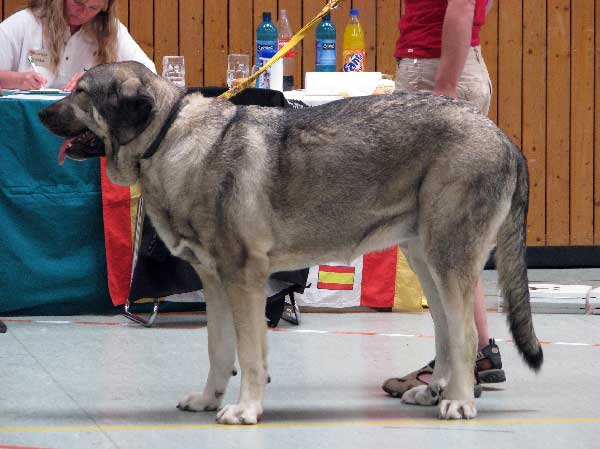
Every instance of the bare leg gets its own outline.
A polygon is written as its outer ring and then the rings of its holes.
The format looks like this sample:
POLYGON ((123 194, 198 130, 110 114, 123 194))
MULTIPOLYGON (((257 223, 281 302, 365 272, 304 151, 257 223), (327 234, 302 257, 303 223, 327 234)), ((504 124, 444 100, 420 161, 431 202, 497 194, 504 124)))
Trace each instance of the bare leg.
POLYGON ((489 332, 487 318, 487 314, 481 277, 479 277, 475 288, 474 311, 475 325, 477 330, 478 340, 478 350, 480 350, 489 344, 490 337, 489 332))

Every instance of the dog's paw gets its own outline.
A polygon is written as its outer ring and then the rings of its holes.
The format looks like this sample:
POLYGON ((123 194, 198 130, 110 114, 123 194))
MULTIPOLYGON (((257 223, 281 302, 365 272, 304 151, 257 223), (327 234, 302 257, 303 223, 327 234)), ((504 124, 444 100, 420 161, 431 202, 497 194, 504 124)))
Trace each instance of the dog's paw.
POLYGON ((229 405, 224 406, 217 414, 216 419, 219 424, 257 424, 263 412, 262 407, 259 403, 253 401, 253 403, 229 405))
POLYGON ((452 419, 474 419, 477 415, 477 411, 474 400, 451 400, 445 399, 440 402, 438 415, 439 419, 449 420, 452 419))
POLYGON ((437 404, 439 401, 441 393, 441 388, 438 386, 433 384, 431 385, 423 385, 417 386, 405 392, 401 398, 402 402, 409 404, 422 405, 428 406, 437 404))
POLYGON ((202 393, 191 393, 178 403, 177 408, 186 411, 215 411, 220 407, 223 393, 215 393, 212 398, 202 393))

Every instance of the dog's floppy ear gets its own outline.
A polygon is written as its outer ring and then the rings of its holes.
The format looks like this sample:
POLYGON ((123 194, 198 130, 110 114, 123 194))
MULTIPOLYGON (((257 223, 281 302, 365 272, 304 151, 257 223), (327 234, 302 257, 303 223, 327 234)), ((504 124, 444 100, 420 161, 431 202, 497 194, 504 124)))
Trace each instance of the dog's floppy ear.
POLYGON ((112 128, 120 145, 124 145, 130 142, 143 132, 153 118, 155 103, 154 99, 138 78, 129 78, 115 87, 115 90, 109 96, 109 103, 115 107, 114 120, 112 128))

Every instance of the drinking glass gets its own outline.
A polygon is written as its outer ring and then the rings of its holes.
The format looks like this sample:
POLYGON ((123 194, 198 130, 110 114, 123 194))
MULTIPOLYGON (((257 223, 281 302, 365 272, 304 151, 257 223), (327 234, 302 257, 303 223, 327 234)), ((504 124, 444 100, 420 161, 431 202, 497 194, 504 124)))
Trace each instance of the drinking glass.
POLYGON ((232 87, 233 81, 235 79, 241 78, 245 78, 249 77, 250 73, 250 60, 249 55, 245 54, 229 54, 227 57, 227 74, 226 78, 228 87, 232 87))
POLYGON ((163 65, 162 77, 172 82, 176 85, 180 87, 185 87, 185 62, 183 56, 164 56, 162 61, 163 65))

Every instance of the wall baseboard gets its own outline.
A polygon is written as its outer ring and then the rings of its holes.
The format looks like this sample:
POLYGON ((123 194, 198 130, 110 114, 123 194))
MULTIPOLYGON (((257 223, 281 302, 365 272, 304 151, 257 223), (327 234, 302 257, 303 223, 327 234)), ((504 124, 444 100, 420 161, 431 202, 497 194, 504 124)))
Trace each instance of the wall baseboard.
MULTIPOLYGON (((527 265, 529 269, 541 269, 545 268, 550 269, 585 268, 600 268, 600 246, 528 246, 526 253, 527 265)), ((492 253, 486 264, 485 269, 495 269, 495 252, 492 253)))

